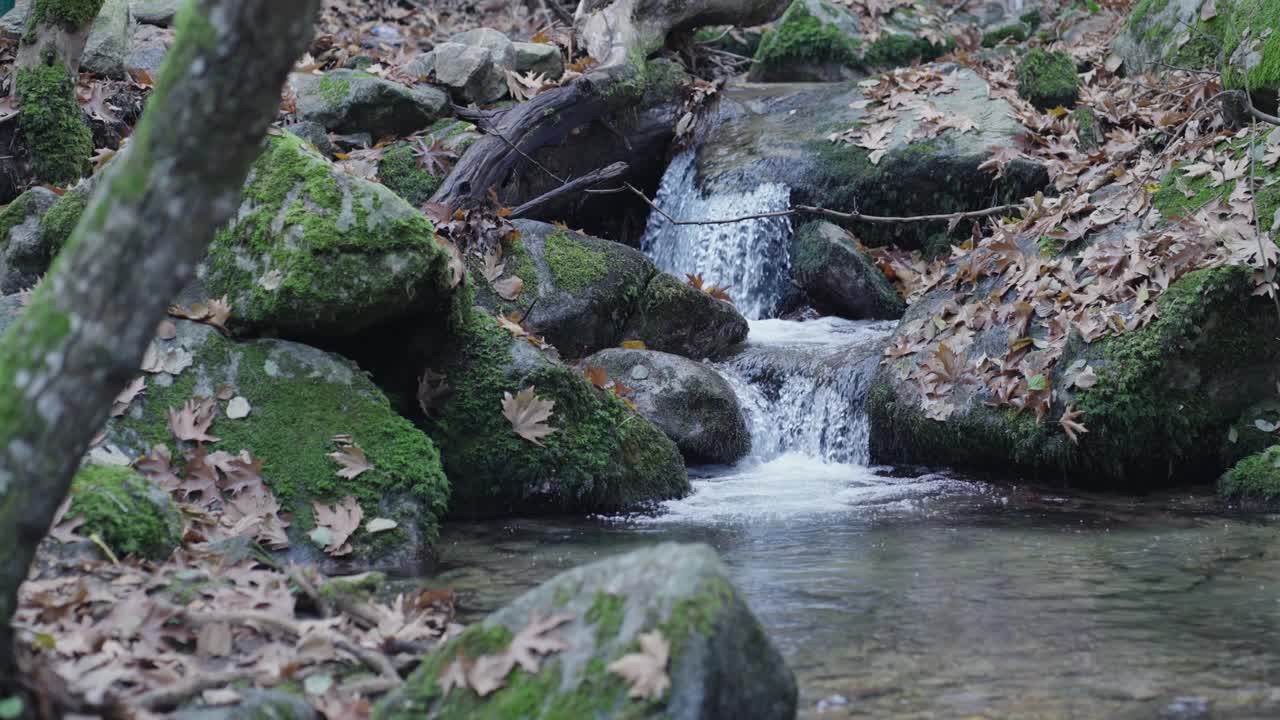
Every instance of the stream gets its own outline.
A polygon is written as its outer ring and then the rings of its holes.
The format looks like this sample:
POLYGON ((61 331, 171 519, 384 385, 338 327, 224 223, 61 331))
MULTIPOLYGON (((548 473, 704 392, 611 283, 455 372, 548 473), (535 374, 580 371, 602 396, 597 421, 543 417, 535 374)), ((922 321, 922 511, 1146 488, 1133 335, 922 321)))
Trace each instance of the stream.
MULTIPOLYGON (((774 319, 788 288, 786 248, 791 228, 785 217, 712 227, 671 227, 655 213, 641 247, 663 270, 727 285, 752 328, 746 345, 714 365, 735 389, 752 429, 752 454, 732 467, 691 468, 695 493, 643 516, 452 523, 442 533, 443 572, 434 579, 457 589, 464 620, 474 620, 562 570, 664 540, 709 543, 729 565, 737 585, 798 676, 801 718, 1280 718, 1280 525, 1273 518, 1221 516, 1209 489, 1136 498, 1076 495, 1005 483, 991 484, 943 471, 899 471, 870 465, 863 400, 894 322, 774 319)), ((695 155, 688 151, 671 162, 656 202, 676 217, 727 217, 788 207, 789 190, 771 182, 705 198, 696 186, 695 155)))

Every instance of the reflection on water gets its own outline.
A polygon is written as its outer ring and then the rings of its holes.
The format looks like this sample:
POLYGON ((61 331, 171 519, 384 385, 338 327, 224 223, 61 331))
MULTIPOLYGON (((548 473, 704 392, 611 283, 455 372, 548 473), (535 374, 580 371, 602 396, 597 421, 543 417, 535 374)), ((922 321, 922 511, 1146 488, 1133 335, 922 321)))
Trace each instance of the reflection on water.
POLYGON ((477 617, 564 569, 661 540, 709 542, 731 566, 737 583, 795 671, 801 687, 802 717, 913 718, 1280 718, 1280 524, 1220 517, 1205 511, 1208 502, 1185 498, 1123 500, 1061 497, 934 476, 893 479, 853 466, 825 465, 785 455, 758 468, 699 480, 696 494, 657 517, 582 521, 532 520, 447 526, 442 545, 447 568, 437 580, 458 588, 465 612, 477 617))

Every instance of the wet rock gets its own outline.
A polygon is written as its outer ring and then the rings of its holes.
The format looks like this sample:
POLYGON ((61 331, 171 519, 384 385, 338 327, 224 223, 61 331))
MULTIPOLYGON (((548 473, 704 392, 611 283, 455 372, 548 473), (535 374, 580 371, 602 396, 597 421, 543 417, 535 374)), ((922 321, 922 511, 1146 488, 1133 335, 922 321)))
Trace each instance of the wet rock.
POLYGON ((125 62, 130 52, 133 29, 128 0, 105 0, 100 11, 91 28, 81 60, 82 70, 113 78, 120 78, 125 76, 125 62))
POLYGON ((631 388, 634 394, 630 396, 642 416, 651 421, 675 442, 687 462, 728 464, 739 460, 750 451, 750 436, 743 413, 732 387, 716 370, 707 365, 672 354, 652 351, 614 348, 602 351, 582 360, 583 367, 597 366, 604 369, 610 378, 631 388))
POLYGON ((726 718, 781 720, 795 718, 797 695, 795 678, 729 579, 727 569, 709 546, 665 543, 568 571, 537 587, 427 656, 405 685, 378 705, 373 715, 380 720, 406 720, 410 718, 506 716, 501 708, 521 707, 525 718, 669 718, 673 720, 715 720, 726 718), (569 647, 546 658, 536 674, 518 668, 506 677, 505 687, 483 698, 468 688, 442 693, 440 674, 460 656, 472 658, 505 649, 514 633, 527 626, 532 614, 566 613, 573 618, 553 632, 569 647), (628 684, 606 668, 620 657, 637 651, 640 634, 658 632, 669 644, 668 674, 671 684, 656 701, 628 698, 628 684))
POLYGON ((563 59, 558 46, 552 43, 534 43, 518 42, 513 44, 516 55, 515 60, 515 71, 522 73, 531 73, 535 75, 545 75, 548 80, 557 80, 563 75, 564 71, 563 59))
POLYGON ((436 448, 428 437, 394 411, 384 396, 357 366, 343 358, 308 346, 280 340, 233 341, 209 326, 178 320, 176 338, 153 341, 157 353, 190 359, 190 365, 176 374, 147 374, 147 391, 134 400, 124 416, 110 421, 103 450, 134 460, 159 443, 175 449, 174 456, 194 448, 175 440, 168 426, 168 413, 194 397, 236 396, 248 400, 249 414, 240 420, 227 417, 228 400, 218 400, 218 412, 209 432, 220 440, 204 444, 209 452, 221 450, 236 454, 245 449, 262 464, 263 478, 285 511, 293 513, 289 549, 280 554, 287 560, 315 564, 325 573, 350 573, 375 570, 411 574, 425 571, 431 566, 439 519, 444 515, 449 489, 436 448), (337 503, 347 496, 356 497, 366 518, 385 517, 399 522, 397 528, 373 536, 361 529, 352 536, 353 554, 331 558, 306 536, 312 528, 312 502, 337 503), (351 481, 337 477, 337 465, 327 456, 336 450, 332 437, 346 434, 364 451, 372 468, 351 481))
POLYGON ((729 305, 660 273, 644 255, 629 247, 536 221, 520 220, 513 223, 520 232, 519 240, 505 245, 505 274, 523 279, 523 292, 513 301, 506 301, 493 291, 480 274, 478 261, 472 260, 480 304, 503 313, 529 311, 525 321, 568 357, 581 357, 628 340, 639 340, 654 349, 700 358, 709 356, 746 337, 747 322, 729 305))
POLYGON ((269 330, 300 337, 350 335, 390 320, 428 311, 445 318, 453 312, 454 293, 448 268, 448 256, 437 241, 430 221, 384 186, 342 172, 294 134, 282 133, 268 138, 268 148, 253 166, 236 220, 217 234, 199 273, 214 298, 227 294, 234 309, 238 329, 269 330))
POLYGON ((428 86, 409 87, 356 70, 338 69, 321 75, 295 74, 290 77, 290 85, 297 94, 297 115, 300 120, 317 122, 329 130, 342 133, 368 132, 375 137, 406 135, 425 128, 449 113, 448 97, 441 90, 428 86))
POLYGON ((133 36, 129 54, 125 61, 125 69, 131 73, 143 72, 156 79, 166 54, 173 40, 173 31, 156 25, 143 24, 138 26, 133 36))
POLYGON ((47 271, 63 240, 54 233, 44 231, 43 219, 59 199, 57 194, 43 187, 36 187, 22 194, 0 213, 0 293, 9 294, 32 287, 41 276, 47 271))
POLYGON ((796 285, 803 289, 819 310, 849 319, 898 319, 905 311, 905 303, 870 256, 856 246, 848 232, 830 222, 818 221, 801 226, 794 234, 790 250, 791 276, 796 285))
MULTIPOLYGON (((832 132, 849 128, 865 119, 866 111, 853 106, 867 99, 856 83, 825 85, 750 85, 726 90, 721 96, 719 112, 723 119, 697 151, 696 168, 699 190, 708 195, 743 191, 759 187, 766 180, 786 187, 792 204, 893 216, 915 215, 979 209, 1033 195, 1048 185, 1048 172, 1040 163, 1021 159, 1011 162, 1000 179, 978 166, 990 158, 993 147, 1015 147, 1025 132, 1006 101, 989 97, 987 83, 967 69, 943 65, 935 67, 945 75, 954 73, 954 91, 927 96, 941 114, 971 118, 977 128, 964 133, 948 129, 934 138, 907 140, 920 125, 913 112, 901 112, 888 140, 887 153, 874 164, 867 149, 828 140, 832 132)), ((858 224, 852 228, 864 244, 875 246, 892 243, 908 248, 921 248, 939 236, 946 240, 946 222, 898 224, 858 224)))
POLYGON ((165 27, 171 25, 182 4, 182 0, 131 0, 131 9, 133 17, 137 22, 147 24, 165 27))
POLYGON ((425 364, 445 377, 425 425, 440 448, 446 472, 452 480, 451 514, 466 517, 493 517, 536 514, 616 512, 686 495, 691 489, 677 447, 646 419, 638 416, 611 393, 597 389, 581 375, 498 326, 492 316, 477 308, 449 342, 428 339, 434 351, 425 364), (535 443, 518 435, 502 412, 504 394, 514 396, 530 386, 539 399, 555 402, 548 423, 555 430, 535 443))
POLYGON ((1227 503, 1251 509, 1263 508, 1273 510, 1280 507, 1280 445, 1275 445, 1263 451, 1242 459, 1222 476, 1218 483, 1218 492, 1221 499, 1227 503))
POLYGON ((941 8, 929 2, 895 6, 882 18, 878 37, 871 41, 862 33, 858 15, 838 4, 824 0, 794 0, 772 30, 765 34, 755 52, 749 78, 757 82, 829 82, 861 78, 877 69, 890 68, 935 60, 955 46, 951 39, 936 43, 924 38, 919 31, 926 28, 941 28, 944 24, 941 8))

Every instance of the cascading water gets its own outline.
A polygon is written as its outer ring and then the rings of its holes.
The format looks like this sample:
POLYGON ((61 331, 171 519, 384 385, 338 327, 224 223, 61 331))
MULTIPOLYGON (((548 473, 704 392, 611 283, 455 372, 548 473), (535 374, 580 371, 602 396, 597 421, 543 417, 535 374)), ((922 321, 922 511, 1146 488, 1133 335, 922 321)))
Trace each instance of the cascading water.
MULTIPOLYGON (((655 522, 710 522, 821 515, 863 506, 907 500, 955 488, 956 482, 944 477, 894 478, 879 475, 869 466, 868 423, 863 401, 894 323, 827 318, 805 321, 776 319, 793 290, 790 280, 788 250, 793 226, 787 217, 760 218, 717 225, 674 225, 659 213, 652 213, 641 246, 660 268, 675 275, 699 274, 705 282, 728 286, 738 309, 751 320, 748 341, 732 355, 714 365, 735 390, 752 433, 752 454, 731 468, 700 469, 694 496, 667 504, 655 522)), ((655 202, 675 219, 724 219, 784 210, 789 206, 790 188, 771 182, 704 193, 698 188, 695 150, 676 156, 661 183, 655 202)))

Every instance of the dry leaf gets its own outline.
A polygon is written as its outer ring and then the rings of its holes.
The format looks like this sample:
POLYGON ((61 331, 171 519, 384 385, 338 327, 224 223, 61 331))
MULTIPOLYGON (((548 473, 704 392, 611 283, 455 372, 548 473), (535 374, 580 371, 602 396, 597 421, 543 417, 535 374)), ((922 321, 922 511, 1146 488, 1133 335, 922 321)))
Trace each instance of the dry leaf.
POLYGON ((347 542, 350 536, 359 528, 363 515, 362 509, 354 497, 348 496, 338 504, 331 506, 313 503, 314 517, 316 528, 326 530, 330 533, 324 548, 326 553, 332 556, 342 556, 350 553, 353 549, 347 542))
POLYGON ((364 526, 367 533, 374 534, 391 530, 398 528, 398 523, 394 520, 386 518, 373 518, 364 526))
POLYGON ((607 666, 608 671, 618 675, 631 684, 627 697, 659 701, 670 686, 670 679, 666 672, 669 656, 669 643, 658 630, 638 635, 641 652, 627 654, 607 666))
POLYGON ((169 410, 169 429, 178 440, 197 442, 218 442, 219 438, 209 435, 208 431, 214 419, 217 409, 216 401, 211 398, 201 398, 197 397, 187 401, 180 411, 169 410))
POLYGON ((552 415, 555 402, 535 397, 535 388, 531 386, 521 390, 514 398, 509 392, 504 394, 502 405, 503 414, 511 424, 514 431, 522 437, 540 446, 544 444, 540 440, 554 432, 555 428, 550 427, 546 422, 552 415))
POLYGON ((523 291, 524 287, 524 283, 522 279, 516 276, 510 276, 491 283, 494 290, 499 296, 508 301, 514 301, 523 291))
POLYGON ((145 376, 140 376, 132 381, 118 394, 113 402, 110 417, 120 417, 125 414, 135 398, 146 392, 146 383, 145 376))
POLYGON ((373 465, 369 462, 363 449, 354 444, 342 447, 339 451, 327 454, 342 467, 336 472, 338 476, 345 479, 354 479, 366 471, 373 469, 373 465))

